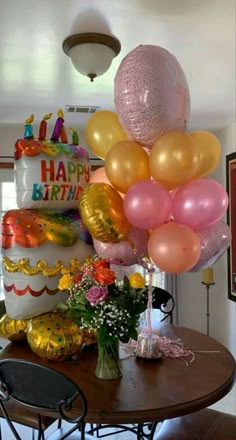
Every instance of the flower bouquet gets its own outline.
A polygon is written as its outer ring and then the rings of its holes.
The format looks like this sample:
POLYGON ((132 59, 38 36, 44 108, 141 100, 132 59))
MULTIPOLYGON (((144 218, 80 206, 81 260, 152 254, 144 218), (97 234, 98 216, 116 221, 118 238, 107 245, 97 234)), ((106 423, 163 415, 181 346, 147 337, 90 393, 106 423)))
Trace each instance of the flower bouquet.
POLYGON ((59 289, 68 291, 68 299, 64 307, 67 308, 69 316, 75 317, 80 328, 96 330, 98 342, 98 360, 95 375, 100 378, 110 379, 121 377, 119 358, 119 340, 126 343, 130 339, 137 339, 137 328, 139 324, 140 315, 144 312, 147 306, 147 289, 145 285, 145 281, 141 274, 137 273, 133 273, 126 277, 121 281, 116 279, 115 272, 110 269, 109 261, 101 258, 96 255, 93 257, 88 257, 80 268, 79 272, 74 275, 67 274, 63 275, 59 282, 59 289))

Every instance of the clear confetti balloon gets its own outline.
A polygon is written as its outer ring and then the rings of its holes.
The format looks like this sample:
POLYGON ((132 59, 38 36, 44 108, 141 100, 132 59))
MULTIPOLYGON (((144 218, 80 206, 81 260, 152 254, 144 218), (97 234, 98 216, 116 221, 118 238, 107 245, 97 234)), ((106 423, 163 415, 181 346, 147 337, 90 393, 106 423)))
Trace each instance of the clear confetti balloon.
POLYGON ((122 61, 118 69, 115 79, 115 105, 121 124, 130 137, 137 142, 149 147, 162 135, 170 131, 186 131, 190 111, 190 96, 187 81, 184 73, 178 61, 172 54, 162 47, 151 45, 140 45, 129 53, 122 61))
POLYGON ((128 232, 126 241, 122 241, 118 243, 106 243, 98 241, 94 237, 93 241, 94 247, 96 251, 102 258, 106 258, 112 263, 118 265, 125 265, 127 266, 139 263, 139 262, 143 256, 147 255, 147 244, 149 236, 148 231, 139 229, 132 226, 128 232))
POLYGON ((195 266, 191 268, 190 272, 197 272, 203 270, 203 269, 212 265, 225 253, 231 242, 231 231, 228 225, 223 222, 224 221, 220 221, 204 229, 195 232, 198 237, 200 241, 201 248, 201 252, 200 257, 198 261, 195 266))

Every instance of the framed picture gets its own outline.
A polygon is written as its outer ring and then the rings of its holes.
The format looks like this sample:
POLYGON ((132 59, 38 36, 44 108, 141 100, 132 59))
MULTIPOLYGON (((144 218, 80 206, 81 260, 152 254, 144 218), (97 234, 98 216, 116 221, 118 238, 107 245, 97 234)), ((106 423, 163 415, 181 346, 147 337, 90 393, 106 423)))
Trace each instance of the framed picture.
POLYGON ((236 301, 236 152, 226 155, 226 184, 227 190, 229 197, 229 205, 227 213, 227 222, 231 230, 232 236, 232 240, 231 245, 228 249, 227 253, 228 271, 228 296, 230 300, 236 301))

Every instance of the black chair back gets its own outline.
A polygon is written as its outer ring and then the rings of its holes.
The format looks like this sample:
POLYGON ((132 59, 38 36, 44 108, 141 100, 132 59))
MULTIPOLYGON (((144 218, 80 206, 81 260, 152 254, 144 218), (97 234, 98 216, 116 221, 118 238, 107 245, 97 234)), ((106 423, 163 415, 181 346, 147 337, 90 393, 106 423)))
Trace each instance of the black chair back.
POLYGON ((164 315, 164 317, 160 320, 162 321, 166 320, 169 316, 170 322, 172 322, 172 313, 174 309, 175 305, 175 302, 173 296, 167 291, 161 288, 157 287, 153 287, 152 294, 153 299, 152 303, 152 307, 155 309, 159 309, 164 315))
POLYGON ((46 411, 54 413, 62 419, 82 427, 83 432, 84 421, 87 411, 87 403, 86 399, 78 385, 65 375, 51 368, 31 362, 17 359, 5 359, 0 361, 0 405, 5 418, 16 439, 21 440, 7 413, 4 402, 12 399, 18 403, 38 412, 38 413, 46 411), (76 409, 74 408, 72 413, 70 413, 73 407, 73 403, 76 399, 76 409))

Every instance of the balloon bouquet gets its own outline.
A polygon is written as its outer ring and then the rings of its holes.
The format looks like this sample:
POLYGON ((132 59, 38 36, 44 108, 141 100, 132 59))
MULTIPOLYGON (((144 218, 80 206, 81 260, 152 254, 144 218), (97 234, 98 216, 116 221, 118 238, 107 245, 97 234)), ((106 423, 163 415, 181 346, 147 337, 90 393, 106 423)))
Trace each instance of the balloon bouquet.
POLYGON ((121 265, 135 264, 146 255, 158 267, 163 271, 171 273, 179 273, 189 271, 198 271, 212 264, 219 259, 229 246, 231 238, 230 228, 221 220, 227 209, 228 199, 226 191, 219 183, 208 177, 217 167, 221 159, 221 146, 219 140, 211 132, 200 130, 186 133, 190 110, 190 99, 187 81, 180 65, 174 56, 161 47, 150 45, 141 45, 129 53, 122 61, 116 74, 114 88, 116 113, 108 110, 96 112, 88 121, 85 130, 86 140, 91 150, 99 157, 105 160, 105 165, 94 172, 87 187, 82 192, 79 203, 79 210, 84 223, 92 236, 97 253, 121 265))

